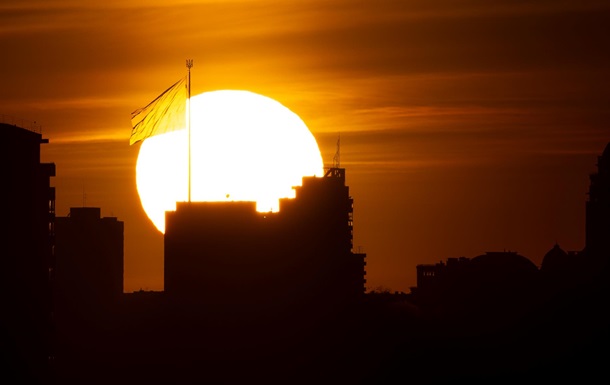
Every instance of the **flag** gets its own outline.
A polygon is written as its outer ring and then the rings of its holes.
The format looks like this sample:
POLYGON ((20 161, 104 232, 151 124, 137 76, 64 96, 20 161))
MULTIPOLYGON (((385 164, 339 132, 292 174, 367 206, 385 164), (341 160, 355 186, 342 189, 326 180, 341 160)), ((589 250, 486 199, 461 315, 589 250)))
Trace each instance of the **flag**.
POLYGON ((171 86, 146 106, 136 110, 131 114, 132 130, 130 140, 130 146, 151 136, 186 128, 186 103, 187 97, 186 76, 171 86))

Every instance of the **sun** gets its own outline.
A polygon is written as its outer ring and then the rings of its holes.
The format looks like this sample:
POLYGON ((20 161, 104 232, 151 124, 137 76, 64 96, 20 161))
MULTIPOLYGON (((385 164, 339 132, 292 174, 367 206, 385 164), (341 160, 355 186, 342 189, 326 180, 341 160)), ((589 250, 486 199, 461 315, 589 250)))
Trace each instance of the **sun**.
MULTIPOLYGON (((191 98, 190 160, 192 201, 255 201, 259 212, 279 211, 279 198, 294 198, 294 186, 301 185, 303 176, 323 176, 323 162, 316 140, 301 118, 282 104, 268 97, 248 91, 230 90, 221 90, 199 94, 191 98)), ((177 201, 188 201, 189 150, 188 130, 183 129, 147 138, 141 143, 136 164, 136 185, 143 209, 159 231, 165 233, 165 212, 175 210, 177 201)))

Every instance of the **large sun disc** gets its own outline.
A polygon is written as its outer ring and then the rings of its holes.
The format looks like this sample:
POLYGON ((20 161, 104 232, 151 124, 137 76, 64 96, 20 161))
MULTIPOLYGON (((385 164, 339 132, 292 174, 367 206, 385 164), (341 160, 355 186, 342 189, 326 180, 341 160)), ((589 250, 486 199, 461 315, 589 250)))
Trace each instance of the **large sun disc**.
MULTIPOLYGON (((192 201, 256 201, 258 211, 278 211, 279 199, 294 197, 293 186, 301 185, 303 176, 321 176, 323 172, 323 162, 316 140, 305 124, 296 114, 280 103, 270 98, 247 91, 224 90, 203 93, 191 98, 190 160, 192 201)), ((136 166, 136 184, 142 205, 147 215, 160 232, 165 232, 165 211, 175 210, 176 202, 188 200, 189 150, 189 131, 185 129, 147 138, 141 143, 136 166)))

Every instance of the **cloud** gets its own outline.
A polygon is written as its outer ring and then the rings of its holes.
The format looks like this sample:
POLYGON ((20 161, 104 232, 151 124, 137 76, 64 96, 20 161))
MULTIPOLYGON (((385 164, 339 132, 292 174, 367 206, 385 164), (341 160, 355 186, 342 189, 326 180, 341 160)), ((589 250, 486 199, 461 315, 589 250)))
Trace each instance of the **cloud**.
POLYGON ((463 132, 465 139, 472 132, 493 132, 502 139, 510 136, 508 127, 513 127, 513 133, 546 132, 572 138, 583 132, 583 125, 600 137, 609 120, 605 111, 610 95, 601 85, 610 81, 607 69, 610 64, 610 51, 603 49, 610 31, 608 2, 504 1, 491 5, 483 1, 448 2, 404 1, 292 1, 279 4, 271 1, 148 1, 85 3, 67 0, 18 2, 0 7, 0 41, 7 56, 0 64, 1 81, 0 100, 11 114, 31 116, 61 136, 89 137, 87 133, 108 130, 110 136, 129 128, 125 115, 152 98, 184 72, 184 59, 195 58, 194 89, 198 92, 220 88, 247 89, 273 97, 298 113, 315 133, 398 131, 413 132, 463 132))

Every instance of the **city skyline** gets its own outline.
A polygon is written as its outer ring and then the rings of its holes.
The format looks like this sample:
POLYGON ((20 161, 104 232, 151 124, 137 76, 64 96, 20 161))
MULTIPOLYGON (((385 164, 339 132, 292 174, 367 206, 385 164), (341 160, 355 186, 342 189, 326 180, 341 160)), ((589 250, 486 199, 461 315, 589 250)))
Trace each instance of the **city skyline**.
POLYGON ((344 168, 330 168, 322 178, 305 178, 294 199, 282 199, 280 213, 257 213, 254 202, 181 202, 175 212, 168 212, 164 244, 165 290, 123 292, 124 225, 115 217, 102 217, 100 208, 72 207, 68 216, 56 216, 55 163, 40 163, 40 147, 49 143, 40 134, 12 125, 0 124, 5 134, 3 163, 15 162, 8 172, 10 202, 4 239, 3 297, 8 309, 2 328, 5 378, 29 383, 105 384, 109 382, 193 383, 287 383, 339 383, 386 384, 400 379, 421 385, 453 382, 458 379, 471 383, 505 381, 572 379, 577 382, 598 380, 605 375, 608 317, 607 309, 610 214, 610 142, 598 158, 597 171, 590 175, 589 198, 586 204, 586 246, 581 252, 565 252, 557 244, 545 255, 541 269, 517 252, 489 252, 474 258, 452 258, 434 265, 417 265, 417 287, 408 294, 382 291, 365 292, 366 254, 353 253, 353 203, 344 168))
POLYGON ((584 245, 585 203, 590 174, 610 137, 609 91, 602 86, 609 81, 610 56, 604 48, 609 35, 609 6, 603 2, 540 2, 533 4, 506 2, 491 6, 475 1, 449 7, 449 3, 393 2, 299 2, 273 7, 267 2, 154 2, 143 8, 136 2, 106 2, 102 5, 84 5, 73 1, 31 2, 0 6, 0 41, 6 54, 0 64, 3 87, 0 114, 7 123, 36 122, 49 142, 41 149, 43 161, 56 163, 57 215, 66 216, 70 207, 99 206, 104 216, 114 216, 125 222, 125 291, 162 289, 163 239, 141 209, 135 185, 136 148, 129 146, 129 114, 183 73, 184 58, 194 58, 194 94, 217 89, 247 89, 276 99, 301 117, 316 138, 326 165, 332 162, 337 135, 341 135, 341 159, 354 200, 354 251, 366 252, 368 288, 384 287, 405 292, 415 285, 415 264, 438 262, 450 257, 473 257, 488 251, 514 250, 540 265, 543 255, 557 243, 565 250, 580 250, 584 245))

